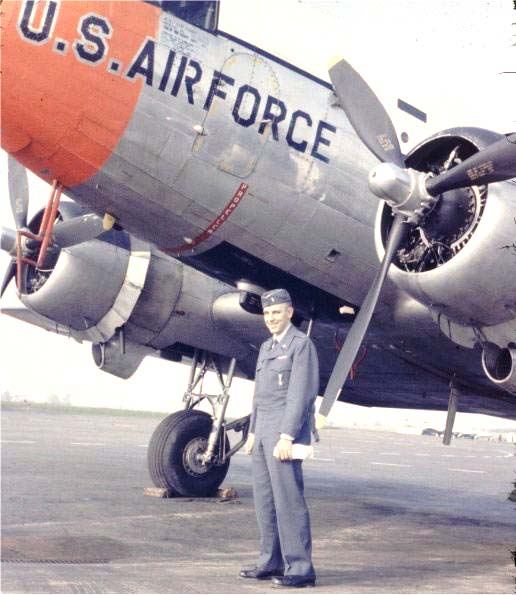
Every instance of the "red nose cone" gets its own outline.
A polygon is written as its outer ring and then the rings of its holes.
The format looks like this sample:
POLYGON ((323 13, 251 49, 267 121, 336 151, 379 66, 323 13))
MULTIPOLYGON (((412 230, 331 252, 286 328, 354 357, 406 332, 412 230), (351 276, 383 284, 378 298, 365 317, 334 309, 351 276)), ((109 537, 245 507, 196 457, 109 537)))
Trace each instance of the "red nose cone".
POLYGON ((57 179, 67 187, 79 184, 95 174, 114 151, 130 120, 141 92, 142 81, 124 77, 125 70, 147 36, 156 37, 160 11, 154 6, 141 2, 58 2, 43 0, 39 2, 2 2, 2 48, 1 146, 43 179, 57 179))

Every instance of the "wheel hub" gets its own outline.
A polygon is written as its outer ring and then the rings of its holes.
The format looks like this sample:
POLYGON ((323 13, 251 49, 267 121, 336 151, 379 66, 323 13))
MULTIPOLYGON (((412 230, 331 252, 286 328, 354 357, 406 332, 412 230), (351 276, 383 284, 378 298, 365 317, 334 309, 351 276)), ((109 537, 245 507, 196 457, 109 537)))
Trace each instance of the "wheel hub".
POLYGON ((186 471, 193 476, 200 476, 206 474, 211 467, 211 464, 206 464, 204 461, 204 454, 207 448, 208 440, 203 437, 197 437, 188 442, 183 453, 183 464, 186 471))

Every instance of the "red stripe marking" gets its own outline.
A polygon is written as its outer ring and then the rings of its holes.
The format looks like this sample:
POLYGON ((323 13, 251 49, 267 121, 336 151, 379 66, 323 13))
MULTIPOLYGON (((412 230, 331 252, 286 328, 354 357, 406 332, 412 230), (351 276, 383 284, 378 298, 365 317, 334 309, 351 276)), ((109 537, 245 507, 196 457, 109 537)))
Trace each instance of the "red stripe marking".
POLYGON ((239 187, 231 199, 220 214, 209 224, 207 228, 192 240, 174 248, 166 248, 165 251, 179 255, 187 251, 192 250, 201 243, 210 237, 216 230, 220 228, 238 206, 245 195, 249 185, 245 183, 241 183, 239 187))

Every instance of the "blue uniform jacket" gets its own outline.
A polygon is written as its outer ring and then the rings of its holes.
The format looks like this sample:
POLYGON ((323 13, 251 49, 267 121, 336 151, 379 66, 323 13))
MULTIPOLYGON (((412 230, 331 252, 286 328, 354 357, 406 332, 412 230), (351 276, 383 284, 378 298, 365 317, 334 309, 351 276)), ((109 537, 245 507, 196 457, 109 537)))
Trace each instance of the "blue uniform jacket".
POLYGON ((319 390, 319 367, 316 349, 311 339, 292 325, 281 342, 272 348, 272 337, 262 344, 258 356, 250 431, 255 432, 257 417, 261 414, 278 416, 281 420, 278 432, 293 436, 296 443, 310 444, 312 424, 314 412, 314 402, 319 390))

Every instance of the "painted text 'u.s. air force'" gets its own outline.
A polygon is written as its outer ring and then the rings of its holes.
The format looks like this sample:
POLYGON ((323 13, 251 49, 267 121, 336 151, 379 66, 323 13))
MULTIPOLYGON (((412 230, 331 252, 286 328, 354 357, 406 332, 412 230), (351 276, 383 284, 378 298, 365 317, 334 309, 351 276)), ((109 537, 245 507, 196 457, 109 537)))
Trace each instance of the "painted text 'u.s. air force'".
MULTIPOLYGON (((267 126, 271 126, 271 133, 274 140, 280 140, 280 123, 287 124, 285 138, 288 145, 301 153, 305 153, 311 140, 311 156, 328 164, 330 158, 323 153, 324 146, 328 147, 331 141, 329 135, 336 132, 336 128, 330 123, 320 120, 315 125, 312 116, 307 112, 300 109, 290 112, 283 101, 269 94, 265 98, 257 87, 247 84, 238 85, 234 78, 215 70, 211 76, 207 94, 203 99, 203 109, 208 111, 215 101, 225 101, 229 98, 227 89, 235 87, 236 93, 230 105, 230 114, 235 123, 246 128, 256 126, 258 134, 263 134, 267 126), (307 139, 307 129, 314 129, 315 134, 307 139)), ((202 65, 196 60, 185 56, 177 56, 173 50, 169 50, 163 71, 158 73, 155 68, 157 47, 154 39, 148 37, 124 75, 129 78, 141 77, 149 87, 153 87, 177 97, 180 90, 184 85, 188 102, 195 105, 194 87, 200 83, 205 75, 202 65), (179 65, 172 76, 172 69, 177 60, 179 65)))
MULTIPOLYGON (((284 141, 291 148, 301 153, 309 152, 312 157, 329 164, 329 149, 332 137, 337 128, 327 121, 314 119, 311 114, 302 109, 291 110, 280 98, 261 92, 259 88, 246 83, 241 84, 223 72, 210 69, 208 73, 200 60, 185 56, 165 47, 149 36, 145 39, 128 66, 124 70, 119 61, 109 55, 109 40, 113 34, 113 28, 107 17, 91 12, 80 18, 77 29, 81 37, 72 42, 73 52, 78 61, 93 66, 107 63, 106 70, 112 75, 123 76, 129 80, 143 80, 146 85, 171 96, 185 100, 190 104, 202 103, 203 110, 208 111, 217 102, 228 102, 228 119, 245 128, 254 128, 257 134, 263 134, 270 126, 270 133, 274 141, 284 141)), ((49 1, 38 26, 33 23, 36 2, 27 0, 22 6, 18 23, 18 31, 25 40, 39 45, 45 43, 52 37, 59 10, 59 3, 49 1)), ((67 45, 65 41, 55 39, 56 52, 65 52, 67 45)))

